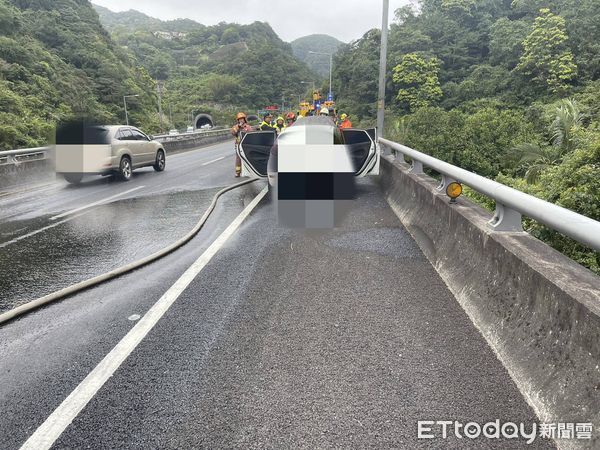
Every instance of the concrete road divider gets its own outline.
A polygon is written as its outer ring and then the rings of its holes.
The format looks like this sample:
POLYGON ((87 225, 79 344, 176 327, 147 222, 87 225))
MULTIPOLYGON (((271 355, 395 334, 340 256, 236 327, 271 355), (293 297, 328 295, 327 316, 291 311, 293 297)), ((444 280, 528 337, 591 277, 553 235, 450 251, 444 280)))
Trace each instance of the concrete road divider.
MULTIPOLYGON (((576 441, 578 449, 583 445, 597 448, 600 441, 600 277, 524 232, 498 232, 489 227, 490 213, 462 197, 452 204, 446 194, 437 189, 439 182, 421 173, 410 173, 407 165, 386 156, 382 158, 380 184, 389 204, 418 243, 477 327, 486 338, 542 421, 557 422, 594 423, 594 438, 589 442, 576 441)), ((564 448, 569 448, 575 441, 565 441, 564 448)))

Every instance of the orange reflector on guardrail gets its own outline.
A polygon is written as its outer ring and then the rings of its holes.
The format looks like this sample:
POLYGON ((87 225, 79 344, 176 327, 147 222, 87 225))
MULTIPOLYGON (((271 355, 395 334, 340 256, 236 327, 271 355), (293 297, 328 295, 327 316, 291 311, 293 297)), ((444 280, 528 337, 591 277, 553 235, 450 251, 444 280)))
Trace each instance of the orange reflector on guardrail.
POLYGON ((463 191, 462 185, 460 183, 456 182, 451 182, 448 186, 446 190, 447 195, 453 200, 455 200, 462 195, 463 191))

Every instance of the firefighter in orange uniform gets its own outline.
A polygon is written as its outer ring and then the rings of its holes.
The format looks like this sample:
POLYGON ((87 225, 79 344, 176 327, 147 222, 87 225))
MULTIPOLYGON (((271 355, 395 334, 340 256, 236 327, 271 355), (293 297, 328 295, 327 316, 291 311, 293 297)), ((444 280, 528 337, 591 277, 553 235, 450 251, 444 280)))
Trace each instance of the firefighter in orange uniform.
POLYGON ((286 127, 290 127, 291 126, 295 123, 296 119, 296 114, 292 113, 294 112, 289 112, 286 116, 286 127))
POLYGON ((342 129, 352 128, 352 124, 350 120, 348 115, 344 113, 345 114, 342 114, 340 118, 342 122, 341 122, 339 126, 341 130, 342 129))
POLYGON ((241 159, 237 152, 238 147, 240 143, 241 139, 242 132, 252 131, 253 129, 247 121, 247 117, 245 113, 241 112, 236 115, 236 124, 232 127, 231 132, 235 139, 236 158, 235 163, 235 177, 241 177, 241 159))

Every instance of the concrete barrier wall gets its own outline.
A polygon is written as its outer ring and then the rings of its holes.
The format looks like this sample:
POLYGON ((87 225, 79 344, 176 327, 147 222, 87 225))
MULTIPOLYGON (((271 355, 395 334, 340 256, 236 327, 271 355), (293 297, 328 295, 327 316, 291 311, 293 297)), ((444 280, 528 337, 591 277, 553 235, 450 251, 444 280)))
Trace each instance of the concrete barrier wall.
POLYGON ((437 182, 426 175, 409 174, 406 164, 400 164, 391 157, 383 157, 381 168, 380 185, 390 205, 417 242, 475 324, 486 338, 541 419, 549 423, 559 422, 594 423, 594 441, 569 440, 560 442, 561 448, 599 447, 600 443, 600 277, 526 233, 510 233, 494 232, 486 225, 492 214, 464 198, 451 205, 447 196, 436 190, 437 182))
POLYGON ((189 139, 177 140, 166 140, 162 142, 167 152, 178 152, 212 144, 229 140, 232 140, 232 152, 233 150, 233 138, 228 130, 221 134, 214 136, 209 135, 207 136, 201 136, 189 139))
POLYGON ((0 166, 0 190, 7 188, 35 183, 40 183, 49 182, 53 180, 55 176, 54 171, 54 160, 52 154, 49 154, 47 159, 41 160, 23 162, 16 164, 9 164, 0 166))

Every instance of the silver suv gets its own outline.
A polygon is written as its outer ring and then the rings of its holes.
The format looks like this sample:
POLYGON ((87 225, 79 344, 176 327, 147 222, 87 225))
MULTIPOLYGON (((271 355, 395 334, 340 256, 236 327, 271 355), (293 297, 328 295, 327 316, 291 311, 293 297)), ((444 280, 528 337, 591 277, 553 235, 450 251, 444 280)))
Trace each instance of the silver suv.
POLYGON ((164 171, 166 164, 166 153, 162 144, 133 126, 67 126, 57 131, 56 150, 56 172, 61 175, 70 183, 79 183, 85 174, 94 174, 107 175, 116 173, 119 178, 124 181, 131 179, 132 171, 142 167, 151 166, 158 172, 164 171))

